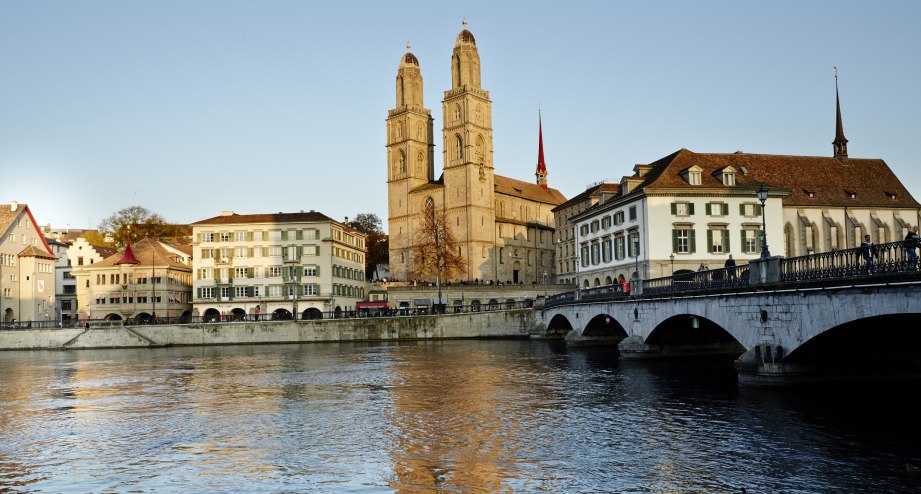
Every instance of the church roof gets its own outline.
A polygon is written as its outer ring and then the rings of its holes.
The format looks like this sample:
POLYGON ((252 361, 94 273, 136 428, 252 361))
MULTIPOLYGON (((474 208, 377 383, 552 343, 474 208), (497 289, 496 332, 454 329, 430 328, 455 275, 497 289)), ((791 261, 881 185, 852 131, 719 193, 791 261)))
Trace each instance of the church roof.
POLYGON ((556 205, 561 204, 567 200, 558 190, 551 188, 544 188, 536 184, 522 181, 498 175, 494 175, 495 193, 517 197, 541 203, 556 205))
POLYGON ((902 184, 885 162, 880 159, 854 159, 841 160, 832 157, 798 156, 742 153, 695 153, 684 148, 651 164, 651 167, 635 190, 643 189, 650 191, 675 188, 690 189, 699 188, 735 190, 755 189, 762 183, 768 186, 789 189, 792 193, 783 200, 785 206, 914 208, 921 207, 902 184), (695 166, 701 170, 701 185, 690 186, 680 173, 695 166), (736 171, 736 185, 723 185, 719 171, 731 165, 736 171))

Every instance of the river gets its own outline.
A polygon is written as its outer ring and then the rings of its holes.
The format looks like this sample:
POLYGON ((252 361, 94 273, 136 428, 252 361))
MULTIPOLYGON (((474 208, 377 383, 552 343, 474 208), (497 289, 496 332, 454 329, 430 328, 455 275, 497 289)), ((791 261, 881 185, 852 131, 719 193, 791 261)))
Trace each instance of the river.
POLYGON ((919 395, 918 384, 818 391, 737 390, 732 369, 726 362, 619 362, 605 349, 573 350, 543 342, 454 340, 388 344, 357 343, 64 351, 0 351, 0 492, 121 492, 538 493, 915 493, 921 490, 921 429, 913 402, 919 395))

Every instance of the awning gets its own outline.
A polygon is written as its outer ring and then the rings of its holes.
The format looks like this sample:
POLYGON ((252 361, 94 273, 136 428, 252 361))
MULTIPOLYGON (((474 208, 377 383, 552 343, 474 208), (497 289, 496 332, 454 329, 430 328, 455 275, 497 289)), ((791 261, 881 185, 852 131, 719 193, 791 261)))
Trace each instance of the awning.
POLYGON ((360 301, 355 303, 355 309, 384 309, 388 308, 388 303, 385 301, 360 301))

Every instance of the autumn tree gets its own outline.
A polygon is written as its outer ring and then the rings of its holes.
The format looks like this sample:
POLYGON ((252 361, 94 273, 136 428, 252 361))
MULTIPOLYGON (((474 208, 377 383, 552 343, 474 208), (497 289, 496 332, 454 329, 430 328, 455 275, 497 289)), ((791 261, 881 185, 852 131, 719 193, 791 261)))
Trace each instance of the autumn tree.
POLYGON ((382 222, 376 214, 372 213, 360 213, 355 216, 354 220, 348 222, 349 226, 367 235, 366 242, 366 247, 367 253, 366 258, 365 273, 366 279, 372 280, 379 278, 378 273, 378 269, 382 266, 389 264, 389 241, 387 236, 382 229, 382 222))
POLYGON ((128 243, 129 239, 133 240, 148 237, 163 241, 173 240, 184 235, 183 229, 176 225, 169 224, 159 215, 139 206, 131 206, 118 211, 102 221, 98 227, 100 232, 103 236, 110 235, 116 248, 122 248, 128 243))
POLYGON ((459 252, 459 246, 446 220, 444 212, 436 209, 433 199, 428 198, 424 206, 421 228, 416 232, 414 245, 410 254, 415 275, 428 279, 435 279, 440 274, 440 279, 452 279, 466 272, 466 265, 459 252))

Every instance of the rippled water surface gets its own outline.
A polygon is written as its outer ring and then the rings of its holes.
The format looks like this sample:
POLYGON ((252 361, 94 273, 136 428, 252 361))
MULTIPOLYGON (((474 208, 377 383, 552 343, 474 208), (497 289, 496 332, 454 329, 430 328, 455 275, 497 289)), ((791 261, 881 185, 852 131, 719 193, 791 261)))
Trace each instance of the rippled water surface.
POLYGON ((0 492, 398 492, 402 493, 583 492, 666 493, 892 493, 921 491, 921 416, 911 403, 921 392, 917 385, 898 385, 880 389, 795 392, 736 390, 732 368, 720 363, 657 364, 615 361, 607 350, 572 350, 532 341, 445 341, 393 345, 331 344, 0 353, 0 492))

